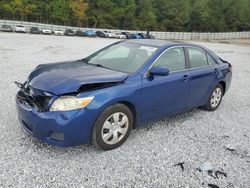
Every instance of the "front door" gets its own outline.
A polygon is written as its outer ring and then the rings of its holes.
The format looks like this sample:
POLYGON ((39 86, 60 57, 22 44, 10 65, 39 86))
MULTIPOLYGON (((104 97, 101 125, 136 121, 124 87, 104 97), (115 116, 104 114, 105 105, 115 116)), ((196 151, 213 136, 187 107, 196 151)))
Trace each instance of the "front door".
POLYGON ((151 121, 160 117, 174 114, 179 112, 184 111, 187 106, 187 101, 189 94, 189 78, 190 74, 188 70, 186 69, 187 65, 186 65, 184 49, 181 47, 174 47, 176 48, 171 48, 162 53, 160 57, 156 61, 153 65, 153 67, 162 67, 170 69, 169 75, 165 76, 152 76, 150 75, 143 77, 143 115, 145 121, 151 121))

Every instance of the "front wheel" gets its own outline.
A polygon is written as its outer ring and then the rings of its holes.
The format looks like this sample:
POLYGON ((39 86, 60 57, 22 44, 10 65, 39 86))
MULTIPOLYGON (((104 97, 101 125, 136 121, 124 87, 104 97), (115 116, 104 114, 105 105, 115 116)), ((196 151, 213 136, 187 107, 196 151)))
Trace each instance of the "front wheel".
POLYGON ((129 135, 132 129, 133 125, 133 115, 129 108, 123 104, 118 103, 118 104, 113 105, 104 110, 100 116, 97 119, 94 126, 92 136, 92 143, 97 147, 104 150, 109 150, 114 149, 120 146, 125 142, 129 135))
POLYGON ((205 104, 202 108, 209 111, 215 111, 219 106, 222 100, 223 94, 224 90, 223 92, 223 86, 222 88, 221 84, 218 84, 214 89, 212 93, 211 93, 206 105, 205 104))

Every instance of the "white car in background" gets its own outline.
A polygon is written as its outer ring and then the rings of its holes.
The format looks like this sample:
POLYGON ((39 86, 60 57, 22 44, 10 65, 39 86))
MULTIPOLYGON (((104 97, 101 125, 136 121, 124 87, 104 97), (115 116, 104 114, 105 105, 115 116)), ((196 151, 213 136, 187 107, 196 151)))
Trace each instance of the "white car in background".
POLYGON ((64 35, 64 32, 60 30, 57 30, 53 31, 54 34, 58 36, 60 36, 64 35))
POLYGON ((25 27, 21 25, 17 25, 15 28, 15 32, 26 33, 26 31, 25 27))
POLYGON ((104 31, 104 32, 108 38, 117 38, 116 34, 109 31, 104 31))
POLYGON ((114 33, 110 31, 104 31, 108 38, 115 38, 122 39, 126 39, 126 36, 124 34, 120 33, 114 33))
POLYGON ((122 39, 126 39, 126 35, 125 35, 121 33, 116 33, 115 35, 117 36, 114 38, 122 39))
POLYGON ((47 34, 48 35, 52 34, 52 31, 49 29, 42 29, 42 34, 47 34))

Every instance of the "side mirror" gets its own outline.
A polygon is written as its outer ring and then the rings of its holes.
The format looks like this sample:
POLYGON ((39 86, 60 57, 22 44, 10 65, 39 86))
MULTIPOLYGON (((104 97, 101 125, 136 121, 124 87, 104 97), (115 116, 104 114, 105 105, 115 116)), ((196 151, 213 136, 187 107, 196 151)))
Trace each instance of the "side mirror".
POLYGON ((152 67, 149 72, 149 75, 164 76, 168 76, 169 74, 169 69, 168 68, 158 67, 152 67))

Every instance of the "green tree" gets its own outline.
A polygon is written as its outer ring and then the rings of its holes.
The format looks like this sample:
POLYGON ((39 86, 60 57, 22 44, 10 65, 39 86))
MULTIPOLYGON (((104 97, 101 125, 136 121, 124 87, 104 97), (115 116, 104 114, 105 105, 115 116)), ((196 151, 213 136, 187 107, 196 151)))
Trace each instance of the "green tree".
POLYGON ((190 20, 188 24, 188 31, 208 31, 211 24, 211 16, 209 16, 213 13, 208 5, 208 0, 192 0, 191 3, 193 6, 192 10, 190 12, 190 20))
POLYGON ((51 16, 53 20, 53 23, 66 24, 68 24, 70 18, 70 14, 69 1, 67 0, 54 0, 52 4, 51 5, 51 16))
POLYGON ((88 1, 89 5, 89 8, 88 15, 90 23, 91 26, 95 27, 97 26, 101 28, 115 28, 113 24, 112 23, 114 19, 116 19, 114 15, 110 14, 113 10, 115 4, 111 1, 113 0, 101 0, 103 1, 95 0, 90 0, 88 1))
POLYGON ((152 30, 156 29, 156 22, 157 16, 156 18, 155 10, 153 6, 153 0, 137 0, 136 17, 136 29, 147 30, 152 30))
POLYGON ((73 14, 73 16, 77 21, 77 25, 80 26, 82 25, 82 21, 86 19, 86 11, 88 7, 88 3, 87 3, 83 0, 70 0, 69 5, 73 14))
POLYGON ((157 17, 158 29, 168 31, 184 31, 189 29, 190 15, 191 8, 191 4, 189 0, 177 0, 179 1, 173 0, 169 0, 167 1, 163 0, 159 0, 155 2, 155 6, 157 10, 157 14, 156 12, 157 17))
POLYGON ((131 29, 135 28, 136 23, 135 21, 135 17, 136 5, 134 0, 125 0, 121 1, 119 0, 115 0, 114 3, 114 8, 111 13, 112 15, 116 15, 116 17, 114 17, 112 21, 113 25, 117 28, 126 29, 131 29))
POLYGON ((199 31, 203 32, 226 31, 241 31, 250 30, 250 0, 176 0, 0 0, 0 19, 12 19, 34 21, 45 23, 64 24, 75 26, 84 23, 89 27, 138 30, 182 31, 199 31))

